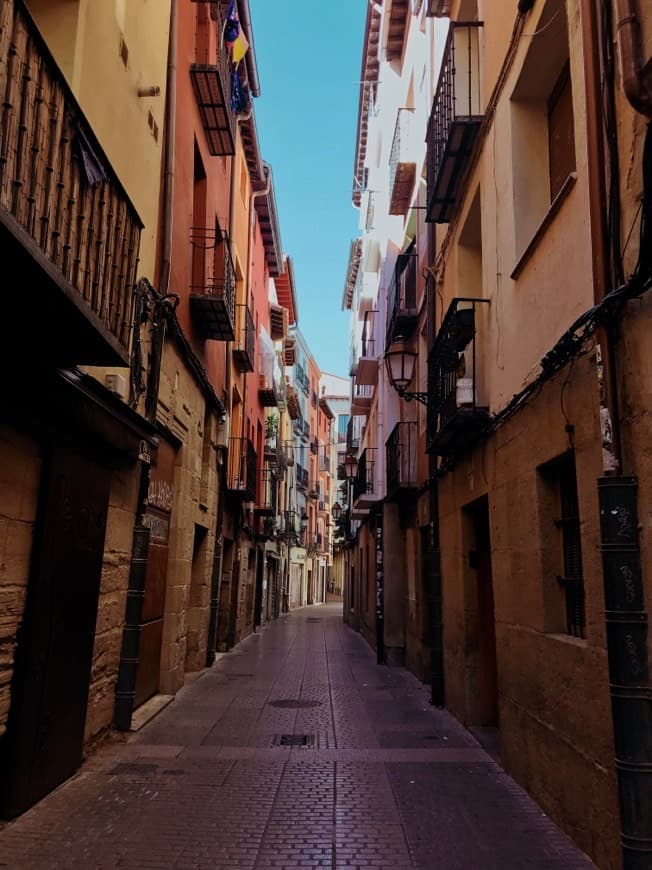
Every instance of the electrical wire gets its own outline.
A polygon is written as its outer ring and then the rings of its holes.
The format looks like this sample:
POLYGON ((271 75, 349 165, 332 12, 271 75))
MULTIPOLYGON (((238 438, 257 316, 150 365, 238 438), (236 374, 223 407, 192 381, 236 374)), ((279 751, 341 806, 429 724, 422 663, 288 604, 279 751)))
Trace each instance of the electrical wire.
POLYGON ((526 404, 534 392, 561 370, 582 351, 583 347, 599 326, 615 323, 627 302, 642 295, 652 288, 652 124, 648 124, 643 157, 643 198, 641 210, 639 257, 632 276, 626 281, 613 289, 598 303, 580 315, 540 362, 541 371, 537 377, 512 398, 505 408, 493 416, 486 431, 491 433, 519 409, 526 404))

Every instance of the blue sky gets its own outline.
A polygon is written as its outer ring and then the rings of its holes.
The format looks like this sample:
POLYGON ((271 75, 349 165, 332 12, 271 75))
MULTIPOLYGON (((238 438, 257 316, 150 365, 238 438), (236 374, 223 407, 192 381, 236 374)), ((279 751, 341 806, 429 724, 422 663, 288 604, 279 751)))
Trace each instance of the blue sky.
POLYGON ((357 237, 358 213, 351 200, 362 44, 367 0, 330 0, 307 3, 303 0, 249 0, 262 95, 254 103, 263 159, 272 164, 283 248, 294 260, 299 312, 299 326, 321 370, 348 376, 348 314, 340 310, 351 238, 357 237))

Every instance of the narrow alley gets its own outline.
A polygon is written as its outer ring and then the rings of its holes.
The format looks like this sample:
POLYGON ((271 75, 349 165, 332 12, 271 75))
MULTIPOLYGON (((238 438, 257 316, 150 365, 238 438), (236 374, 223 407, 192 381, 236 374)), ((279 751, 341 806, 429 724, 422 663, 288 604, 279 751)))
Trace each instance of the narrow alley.
POLYGON ((430 708, 426 689, 404 669, 377 666, 372 652, 360 636, 341 623, 341 606, 332 605, 295 611, 246 639, 185 687, 162 713, 124 743, 111 743, 82 767, 81 772, 0 833, 0 866, 13 868, 204 868, 232 870, 305 867, 468 870, 578 868, 593 866, 449 714, 430 708))

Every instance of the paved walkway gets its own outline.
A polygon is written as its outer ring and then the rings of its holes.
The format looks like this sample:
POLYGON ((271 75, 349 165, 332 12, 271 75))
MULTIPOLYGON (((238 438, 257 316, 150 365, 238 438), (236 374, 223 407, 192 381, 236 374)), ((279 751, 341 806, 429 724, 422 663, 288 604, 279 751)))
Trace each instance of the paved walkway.
POLYGON ((426 689, 404 670, 379 667, 363 639, 342 624, 340 606, 307 608, 282 618, 248 639, 185 688, 155 720, 125 743, 114 743, 93 757, 78 775, 0 833, 0 866, 6 868, 182 868, 189 870, 255 870, 299 867, 474 870, 585 868, 592 866, 504 773, 453 718, 428 706, 426 689), (286 740, 305 739, 307 746, 284 746, 286 740))

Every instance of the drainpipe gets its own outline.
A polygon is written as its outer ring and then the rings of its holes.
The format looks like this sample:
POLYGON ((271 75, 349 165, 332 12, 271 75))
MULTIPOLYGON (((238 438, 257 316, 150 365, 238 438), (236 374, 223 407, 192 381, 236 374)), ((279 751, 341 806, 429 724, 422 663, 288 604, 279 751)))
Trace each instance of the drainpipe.
MULTIPOLYGON (((622 857, 624 870, 641 870, 652 866, 652 792, 649 785, 652 767, 652 709, 648 676, 647 615, 645 611, 637 513, 637 477, 622 475, 622 458, 613 332, 609 327, 602 327, 597 334, 597 351, 604 475, 598 481, 608 664, 617 779, 619 796, 622 857)), ((607 205, 602 111, 600 34, 597 22, 601 19, 593 0, 582 0, 582 19, 586 91, 589 187, 595 302, 600 302, 609 290, 609 238, 606 225, 607 205)), ((635 109, 649 115, 652 108, 649 89, 643 83, 638 19, 636 13, 636 0, 614 0, 618 32, 619 54, 625 92, 635 109)))
MULTIPOLYGON (((115 696, 114 721, 117 730, 127 731, 131 728, 138 665, 142 615, 149 550, 150 530, 145 524, 151 465, 143 461, 141 467, 136 516, 134 527, 124 626, 115 696)), ((166 122, 164 160, 164 188, 160 285, 161 297, 155 301, 151 360, 146 401, 146 419, 155 424, 168 309, 171 303, 169 292, 172 237, 175 118, 176 100, 176 68, 178 0, 171 0, 166 91, 166 122)))
POLYGON ((644 68, 642 58, 642 47, 640 23, 638 12, 638 0, 614 0, 619 61, 624 92, 634 109, 648 118, 652 118, 652 65, 649 61, 644 68))

